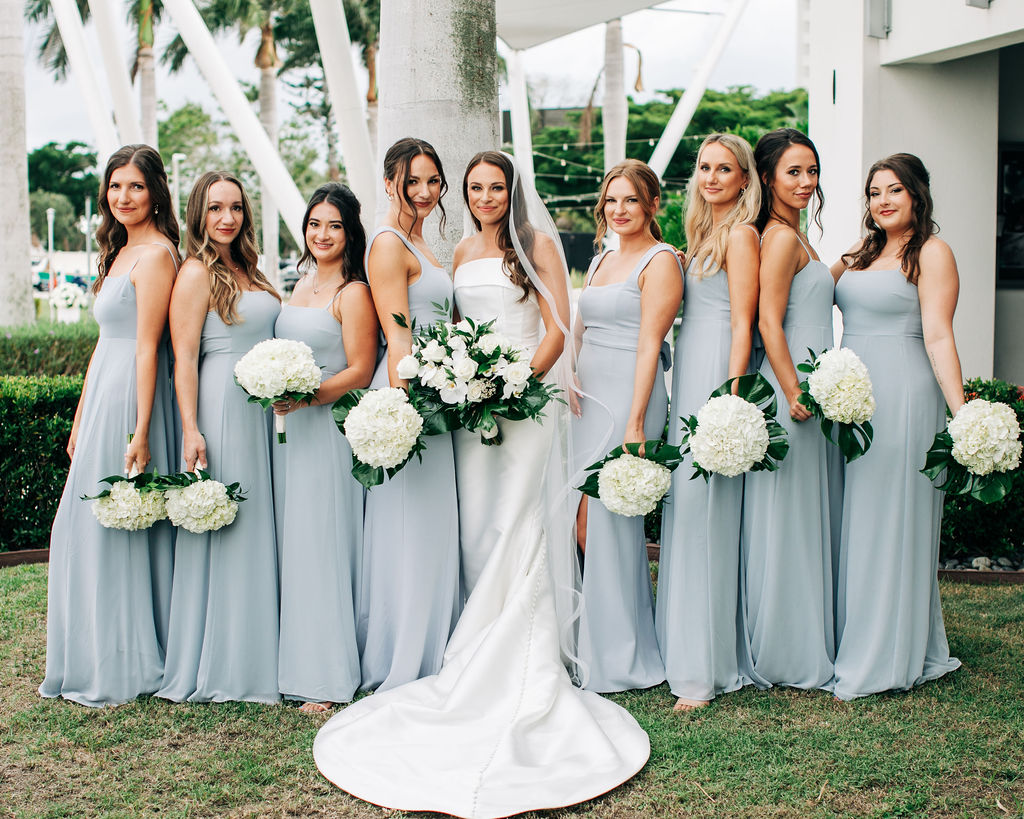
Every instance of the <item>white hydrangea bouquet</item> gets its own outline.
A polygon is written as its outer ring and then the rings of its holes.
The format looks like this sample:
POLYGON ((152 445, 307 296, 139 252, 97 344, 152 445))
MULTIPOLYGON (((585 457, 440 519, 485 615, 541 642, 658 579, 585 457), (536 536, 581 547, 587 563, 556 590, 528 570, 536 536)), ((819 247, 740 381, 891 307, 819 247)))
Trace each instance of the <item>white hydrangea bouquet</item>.
MULTIPOLYGON (((321 384, 321 372, 315 361, 311 348, 304 342, 280 338, 274 338, 259 342, 237 361, 234 370, 235 382, 249 394, 249 403, 259 403, 264 409, 281 400, 310 401, 316 394, 321 384)), ((275 414, 275 428, 279 443, 286 443, 286 416, 275 414)))
POLYGON ((332 414, 337 425, 347 438, 352 450, 352 475, 367 489, 382 483, 385 473, 392 478, 415 455, 419 455, 425 447, 423 440, 424 420, 411 403, 405 389, 387 387, 373 390, 352 390, 336 401, 332 408, 332 414))
POLYGON ((67 310, 84 308, 88 306, 88 299, 85 290, 71 282, 64 280, 57 284, 55 288, 49 294, 50 303, 54 308, 67 310))
POLYGON ((691 453, 695 471, 691 479, 700 475, 707 481, 712 473, 734 477, 749 471, 773 471, 779 468, 789 449, 786 429, 776 420, 777 404, 774 389, 762 375, 755 373, 730 379, 713 392, 708 401, 694 417, 684 418, 680 444, 681 454, 691 453), (732 391, 734 381, 738 387, 735 395, 732 391))
POLYGON ((969 495, 982 502, 989 503, 1000 500, 1009 493, 1020 464, 1022 451, 1020 423, 1012 407, 1002 402, 991 402, 978 398, 966 402, 948 423, 947 429, 937 434, 931 447, 927 452, 925 465, 921 472, 935 482, 939 490, 956 495, 969 495), (945 470, 945 480, 937 482, 945 470))
POLYGON ((114 475, 102 479, 100 483, 109 483, 110 487, 93 496, 82 496, 82 500, 92 500, 92 512, 100 524, 107 528, 135 531, 150 528, 154 523, 167 517, 163 495, 153 473, 142 473, 129 477, 114 475))
MULTIPOLYGON (((412 351, 397 364, 397 375, 409 382, 410 401, 424 419, 426 435, 435 434, 461 428, 480 433, 482 444, 498 445, 502 440, 497 421, 498 416, 511 420, 540 419, 546 404, 556 396, 559 390, 537 378, 520 350, 507 337, 492 331, 494 320, 476 323, 468 318, 455 323, 439 321, 414 333, 412 351)), ((404 316, 395 315, 394 320, 403 326, 407 326, 404 316)), ((447 312, 447 305, 434 305, 441 311, 447 312)))
POLYGON ((156 482, 164 491, 167 516, 173 525, 197 534, 218 530, 233 523, 238 511, 238 504, 245 500, 238 482, 227 485, 212 478, 208 472, 198 469, 193 472, 184 472, 156 478, 156 482))
POLYGON ((586 495, 597 498, 612 513, 628 517, 648 514, 653 511, 668 491, 671 481, 671 472, 683 461, 679 448, 661 441, 651 440, 642 444, 644 454, 640 455, 641 443, 625 444, 614 449, 602 460, 590 466, 585 471, 592 472, 578 489, 586 495))
POLYGON ((867 368, 855 352, 847 348, 829 349, 818 355, 808 347, 809 360, 797 365, 797 370, 808 375, 800 384, 802 391, 799 401, 819 420, 822 432, 827 439, 838 446, 846 463, 863 455, 871 445, 874 430, 869 422, 876 409, 871 380, 867 368))

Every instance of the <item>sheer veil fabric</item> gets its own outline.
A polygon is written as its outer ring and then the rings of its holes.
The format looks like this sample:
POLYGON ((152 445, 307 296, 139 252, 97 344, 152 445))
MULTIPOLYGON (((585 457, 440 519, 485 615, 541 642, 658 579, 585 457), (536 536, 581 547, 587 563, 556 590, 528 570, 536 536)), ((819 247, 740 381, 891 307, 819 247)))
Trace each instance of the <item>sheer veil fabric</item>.
MULTIPOLYGON (((313 755, 326 778, 359 798, 388 808, 435 811, 475 819, 506 816, 536 809, 563 807, 599 796, 629 779, 645 765, 650 753, 649 738, 627 711, 598 695, 575 687, 587 672, 576 663, 575 636, 579 613, 579 573, 572 527, 578 495, 572 491, 567 404, 553 402, 547 407, 545 425, 554 425, 554 438, 538 424, 536 440, 549 449, 544 475, 522 475, 502 483, 501 497, 477 497, 478 504, 514 504, 524 510, 489 558, 451 638, 440 673, 357 701, 330 719, 315 738, 313 755)), ((525 189, 517 172, 512 192, 510 230, 515 248, 540 298, 547 300, 570 349, 569 283, 557 231, 536 194, 525 189), (529 249, 549 240, 557 247, 561 271, 537 271, 529 249)), ((567 390, 571 384, 571 353, 566 352, 548 377, 567 390)))

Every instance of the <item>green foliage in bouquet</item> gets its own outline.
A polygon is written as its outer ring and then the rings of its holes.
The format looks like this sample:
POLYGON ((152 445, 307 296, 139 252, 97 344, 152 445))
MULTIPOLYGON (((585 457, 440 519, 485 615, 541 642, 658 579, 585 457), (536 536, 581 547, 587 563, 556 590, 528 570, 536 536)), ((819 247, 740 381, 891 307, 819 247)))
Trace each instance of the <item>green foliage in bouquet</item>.
POLYGON ((659 440, 649 440, 642 443, 629 443, 614 448, 606 457, 587 467, 585 471, 590 473, 578 490, 591 497, 599 498, 598 482, 600 469, 609 462, 614 460, 627 453, 659 464, 672 471, 676 469, 683 460, 680 448, 659 440), (644 450, 644 454, 640 455, 641 445, 644 450))
MULTIPOLYGON (((822 407, 810 393, 808 379, 806 377, 798 384, 802 392, 798 400, 804 406, 819 420, 821 431, 827 440, 839 447, 846 464, 862 456, 870 447, 873 437, 873 429, 869 420, 858 423, 845 423, 832 420, 825 415, 822 407)), ((808 347, 809 360, 798 364, 796 370, 809 376, 816 368, 819 356, 812 349, 808 347)))
MULTIPOLYGON (((168 475, 150 475, 150 480, 146 486, 137 486, 142 491, 151 491, 155 489, 161 491, 177 489, 182 489, 204 480, 212 480, 210 473, 201 469, 197 469, 191 472, 181 472, 168 475)), ((241 490, 239 481, 224 485, 228 500, 239 503, 247 499, 241 490)), ((140 478, 144 476, 136 476, 140 478)))

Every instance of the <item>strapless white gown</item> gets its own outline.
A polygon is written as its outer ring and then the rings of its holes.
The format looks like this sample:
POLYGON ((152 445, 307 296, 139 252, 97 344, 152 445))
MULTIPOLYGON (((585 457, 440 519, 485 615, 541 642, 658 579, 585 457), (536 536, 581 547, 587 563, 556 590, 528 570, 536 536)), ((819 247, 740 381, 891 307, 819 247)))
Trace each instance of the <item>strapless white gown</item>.
MULTIPOLYGON (((599 796, 632 777, 648 760, 650 749, 648 736, 627 711, 598 695, 574 687, 561 661, 552 583, 548 572, 542 497, 555 423, 502 422, 503 445, 487 448, 468 434, 457 443, 457 472, 464 559, 476 585, 445 652, 440 673, 366 698, 343 710, 324 725, 314 743, 314 757, 321 772, 341 788, 366 801, 394 809, 436 811, 469 818, 501 817, 536 809, 563 807, 599 796)), ((520 302, 521 289, 511 286, 498 259, 480 259, 461 265, 455 276, 455 299, 461 315, 482 321, 497 317, 496 329, 532 352, 542 327, 536 297, 520 302)), ((563 404, 552 404, 547 412, 565 412, 563 404)))

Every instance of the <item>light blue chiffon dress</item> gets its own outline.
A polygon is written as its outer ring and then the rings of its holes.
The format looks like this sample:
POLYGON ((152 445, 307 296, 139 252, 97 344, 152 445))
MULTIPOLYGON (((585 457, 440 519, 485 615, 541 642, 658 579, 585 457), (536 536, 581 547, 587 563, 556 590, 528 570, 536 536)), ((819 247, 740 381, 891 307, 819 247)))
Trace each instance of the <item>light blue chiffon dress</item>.
MULTIPOLYGON (((452 438, 451 434, 428 436, 421 461, 414 457, 398 474, 367 492, 364 517, 364 549, 356 635, 361 655, 361 688, 381 691, 439 672, 448 639, 460 613, 459 564, 459 529, 452 438)), ((421 274, 408 288, 411 317, 419 328, 451 316, 439 315, 433 304, 452 304, 453 284, 444 268, 434 266, 405 236, 390 227, 378 228, 367 247, 384 231, 396 234, 420 262, 421 274)), ((378 364, 371 387, 388 387, 387 356, 378 364)))
MULTIPOLYGON (((747 473, 744 479, 741 576, 741 614, 752 667, 744 670, 759 687, 782 685, 805 689, 827 687, 832 677, 835 653, 833 615, 832 538, 830 515, 830 449, 836 448, 826 440, 815 417, 797 424, 789 415, 789 403, 766 355, 759 371, 775 388, 778 421, 788 432, 789 450, 778 471, 747 473)), ((782 327, 794 367, 809 357, 808 348, 819 354, 832 346, 832 313, 834 282, 828 267, 803 246, 809 261, 793 277, 782 327)))
MULTIPOLYGON (((655 630, 653 596, 642 516, 626 517, 611 513, 597 498, 588 498, 587 537, 582 591, 584 600, 579 632, 579 657, 588 672, 585 688, 601 693, 653 687, 666 679, 655 630)), ((648 251, 625 280, 614 284, 586 287, 581 294, 578 307, 584 330, 576 370, 584 395, 581 400, 581 416, 572 420, 573 449, 577 473, 622 444, 632 403, 641 312, 640 275, 657 252, 675 252, 668 244, 657 244, 648 251)), ((644 433, 648 440, 662 437, 667 410, 667 390, 660 368, 654 381, 646 412, 644 433)), ((589 283, 606 254, 594 258, 587 277, 589 283)))
MULTIPOLYGON (((137 414, 136 349, 137 301, 130 273, 106 278, 93 308, 101 332, 90 363, 75 452, 52 529, 50 545, 48 593, 46 673, 38 692, 45 697, 61 697, 89 706, 117 705, 157 690, 162 681, 173 556, 174 529, 164 520, 145 531, 128 531, 103 528, 91 512, 92 501, 81 501, 81 495, 94 495, 109 486, 99 480, 113 474, 122 474, 129 433, 135 432, 137 414)), ((150 463, 146 469, 169 473, 174 455, 173 405, 169 336, 165 335, 159 350, 156 384, 149 430, 150 463)))
POLYGON ((225 483, 239 482, 246 497, 233 523, 217 531, 197 535, 179 528, 176 546, 167 655, 164 682, 157 695, 178 702, 236 701, 275 702, 279 700, 278 675, 278 581, 270 457, 271 415, 256 403, 247 403, 248 396, 233 380, 234 365, 258 342, 273 337, 280 306, 276 297, 266 291, 241 292, 237 308, 242 321, 227 325, 214 310, 208 313, 201 332, 197 421, 206 442, 208 470, 212 477, 225 483))
MULTIPOLYGON (((279 690, 288 699, 337 703, 350 701, 360 684, 360 667, 356 640, 355 617, 362 546, 363 488, 351 475, 351 448, 333 420, 330 404, 305 407, 287 415, 287 443, 273 443, 274 502, 281 590, 279 690)), ((316 363, 322 368, 322 380, 327 380, 348 367, 342 336, 342 327, 329 308, 283 306, 274 328, 277 337, 303 341, 312 348, 316 363)), ((360 281, 346 286, 365 287, 360 281)))
MULTIPOLYGON (((712 475, 708 482, 693 476, 692 459, 689 455, 673 473, 671 487, 663 508, 656 619, 658 637, 670 689, 676 697, 707 702, 717 695, 735 691, 748 681, 740 672, 739 656, 742 644, 738 627, 738 590, 743 478, 712 475)), ((725 270, 707 271, 703 277, 697 275, 692 262, 687 269, 681 323, 676 341, 672 385, 672 403, 669 426, 669 443, 679 445, 682 428, 680 418, 697 414, 713 392, 727 379, 732 338, 728 276, 725 270)))
POLYGON ((936 578, 943 496, 920 471, 935 434, 945 427, 945 404, 925 351, 917 288, 898 270, 847 270, 836 285, 836 299, 844 318, 843 344, 858 354, 870 372, 877 407, 872 422, 874 437, 869 452, 846 466, 836 608, 838 640, 834 684, 835 697, 845 700, 889 690, 904 690, 958 669, 961 662, 949 654, 936 578))

